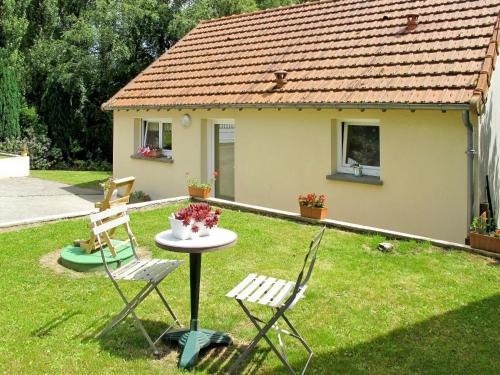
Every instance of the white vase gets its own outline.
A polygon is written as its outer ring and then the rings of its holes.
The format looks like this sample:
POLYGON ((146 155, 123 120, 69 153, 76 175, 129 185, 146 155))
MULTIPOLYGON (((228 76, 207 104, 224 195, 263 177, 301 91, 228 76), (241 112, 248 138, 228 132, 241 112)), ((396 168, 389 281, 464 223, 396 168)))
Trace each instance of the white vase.
POLYGON ((172 235, 177 238, 183 240, 189 239, 191 236, 191 231, 192 223, 188 224, 190 225, 185 226, 181 220, 175 219, 175 217, 169 217, 169 220, 172 231, 172 235))
POLYGON ((217 225, 216 225, 211 228, 208 227, 204 224, 206 223, 202 223, 198 224, 200 228, 199 233, 200 237, 207 236, 209 236, 212 230, 212 229, 217 228, 217 225))

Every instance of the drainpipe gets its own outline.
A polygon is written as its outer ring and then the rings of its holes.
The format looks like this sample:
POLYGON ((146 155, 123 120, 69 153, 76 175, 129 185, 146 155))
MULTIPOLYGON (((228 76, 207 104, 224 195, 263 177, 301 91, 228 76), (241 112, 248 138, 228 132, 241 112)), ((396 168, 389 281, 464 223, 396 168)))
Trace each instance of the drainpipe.
POLYGON ((472 123, 470 121, 469 114, 469 110, 464 110, 462 114, 462 119, 464 124, 467 129, 467 148, 466 152, 467 156, 467 210, 467 238, 468 236, 469 228, 471 223, 474 216, 474 181, 473 183, 474 173, 473 167, 474 165, 474 159, 476 152, 474 148, 474 132, 472 123))

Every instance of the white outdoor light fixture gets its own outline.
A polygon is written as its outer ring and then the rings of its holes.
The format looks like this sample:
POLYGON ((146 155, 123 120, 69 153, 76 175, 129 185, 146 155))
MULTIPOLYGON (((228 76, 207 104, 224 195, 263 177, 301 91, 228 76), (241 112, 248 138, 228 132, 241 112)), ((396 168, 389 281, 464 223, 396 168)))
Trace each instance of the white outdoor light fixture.
POLYGON ((191 116, 189 114, 185 114, 182 116, 181 123, 183 127, 187 127, 191 125, 191 116))

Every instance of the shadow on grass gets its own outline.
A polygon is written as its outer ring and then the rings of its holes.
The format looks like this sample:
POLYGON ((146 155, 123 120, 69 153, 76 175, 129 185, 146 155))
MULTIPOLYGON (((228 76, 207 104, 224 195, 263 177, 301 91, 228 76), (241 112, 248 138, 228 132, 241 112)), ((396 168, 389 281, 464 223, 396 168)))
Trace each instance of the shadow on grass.
POLYGON ((66 192, 77 196, 92 203, 94 203, 103 200, 103 192, 98 188, 98 184, 101 181, 99 180, 92 181, 79 184, 76 184, 60 188, 66 192))
MULTIPOLYGON (((247 345, 235 343, 227 347, 223 346, 217 346, 201 350, 196 369, 200 371, 204 371, 210 374, 230 374, 228 372, 241 354, 247 347, 247 345)), ((234 370, 239 374, 254 374, 258 373, 263 363, 272 349, 263 346, 256 349, 249 358, 248 358, 239 366, 233 370, 232 374, 235 374, 234 370)))
POLYGON ((50 335, 53 330, 62 324, 66 322, 76 315, 80 315, 82 313, 79 311, 67 311, 59 316, 54 318, 47 322, 42 326, 34 330, 30 333, 32 337, 36 337, 41 338, 50 335))
MULTIPOLYGON (((156 359, 144 337, 134 325, 132 320, 128 318, 103 337, 96 338, 111 317, 104 316, 97 319, 86 327, 73 338, 81 337, 82 342, 94 341, 98 342, 103 350, 107 351, 113 355, 128 360, 132 360, 140 358, 147 358, 156 359)), ((226 373, 247 346, 243 344, 234 343, 229 346, 215 345, 201 350, 197 361, 196 370, 214 374, 226 373)), ((270 349, 263 347, 257 349, 243 365, 244 369, 240 368, 240 374, 253 374, 257 372, 270 351, 270 349)), ((157 345, 160 352, 160 359, 167 357, 176 364, 179 360, 181 353, 181 347, 175 343, 166 344, 161 340, 157 345)), ((140 319, 149 335, 154 339, 167 328, 167 324, 162 322, 140 319)))
MULTIPOLYGON (((393 331, 386 335, 358 345, 333 351, 318 353, 313 358, 307 373, 365 374, 498 374, 500 357, 500 327, 497 320, 500 315, 500 294, 491 297, 429 319, 411 326, 393 331)), ((282 366, 260 373, 267 374, 276 374, 285 373, 282 366)), ((291 364, 296 371, 302 368, 307 357, 305 353, 301 361, 291 364)))

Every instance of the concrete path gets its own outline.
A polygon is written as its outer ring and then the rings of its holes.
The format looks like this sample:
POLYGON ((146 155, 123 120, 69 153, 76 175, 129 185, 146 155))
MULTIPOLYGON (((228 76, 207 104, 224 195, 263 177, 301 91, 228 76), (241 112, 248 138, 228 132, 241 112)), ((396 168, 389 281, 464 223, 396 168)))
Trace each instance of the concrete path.
POLYGON ((102 200, 102 192, 90 189, 86 189, 46 180, 30 177, 18 177, 16 178, 4 178, 0 179, 0 225, 13 222, 26 221, 30 221, 34 219, 50 216, 90 210, 94 208, 94 203, 98 201, 102 200))

